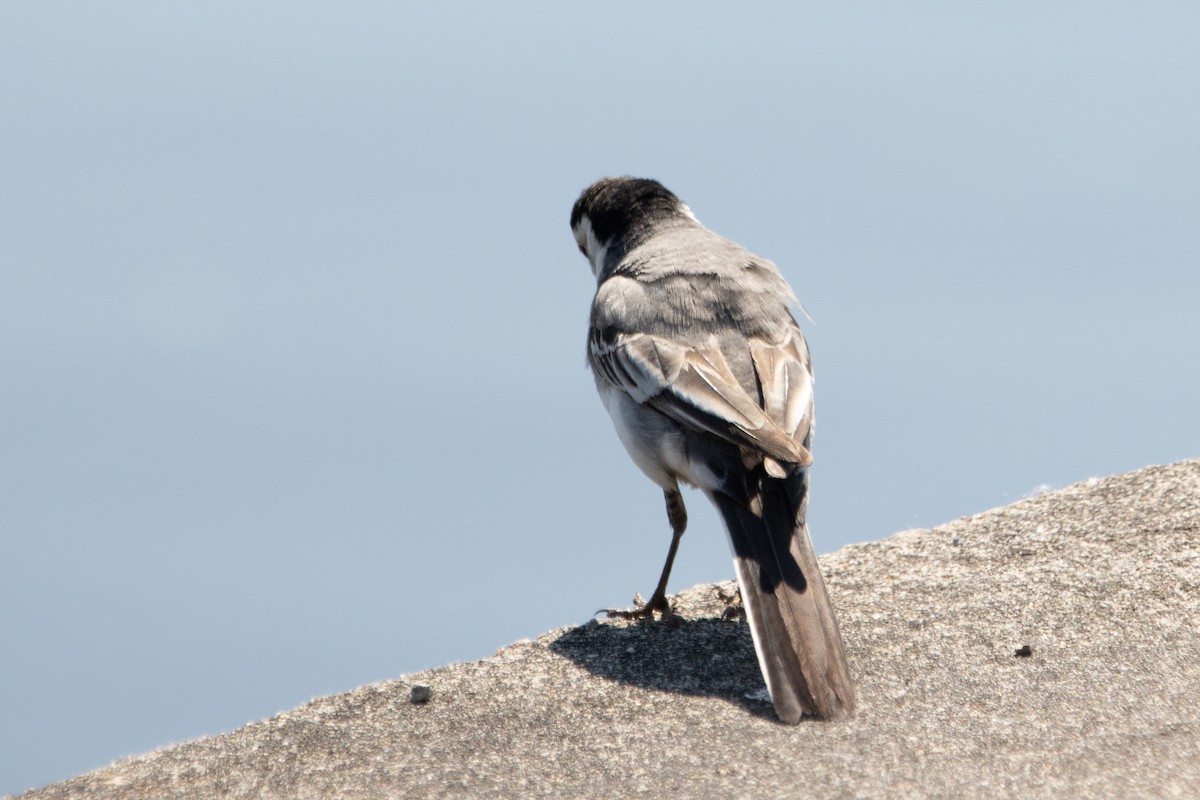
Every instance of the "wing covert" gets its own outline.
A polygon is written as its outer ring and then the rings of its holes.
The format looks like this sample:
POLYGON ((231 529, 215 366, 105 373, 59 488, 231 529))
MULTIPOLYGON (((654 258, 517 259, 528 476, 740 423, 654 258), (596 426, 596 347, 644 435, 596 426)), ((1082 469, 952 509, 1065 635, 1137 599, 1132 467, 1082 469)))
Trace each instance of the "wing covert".
POLYGON ((749 340, 753 362, 764 390, 763 406, 740 385, 719 347, 691 348, 663 336, 647 334, 622 334, 594 329, 589 339, 589 362, 597 374, 639 403, 648 405, 688 427, 710 433, 732 443, 755 450, 781 462, 808 465, 813 459, 795 434, 811 402, 811 389, 797 394, 794 402, 788 387, 805 386, 806 364, 755 339, 749 340))

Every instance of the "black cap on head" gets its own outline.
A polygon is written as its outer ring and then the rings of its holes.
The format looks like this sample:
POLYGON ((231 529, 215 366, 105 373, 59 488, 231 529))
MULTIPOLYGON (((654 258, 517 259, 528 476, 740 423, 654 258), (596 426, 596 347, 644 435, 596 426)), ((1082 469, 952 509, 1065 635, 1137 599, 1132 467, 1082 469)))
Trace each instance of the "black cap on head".
POLYGON ((684 205, 677 197, 656 180, 627 177, 612 177, 599 180, 584 190, 574 205, 571 214, 571 228, 575 228, 584 216, 590 220, 593 232, 599 242, 609 242, 649 221, 678 216, 684 212, 684 205))

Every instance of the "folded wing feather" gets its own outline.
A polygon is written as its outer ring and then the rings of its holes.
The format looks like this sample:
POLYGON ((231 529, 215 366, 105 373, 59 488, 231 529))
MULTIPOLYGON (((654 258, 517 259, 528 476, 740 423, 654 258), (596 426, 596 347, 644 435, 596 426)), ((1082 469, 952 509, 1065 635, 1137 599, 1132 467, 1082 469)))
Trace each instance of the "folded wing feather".
MULTIPOLYGON (((751 338, 751 355, 763 386, 764 408, 738 382, 719 348, 688 348, 666 338, 647 334, 620 335, 609 345, 595 337, 591 340, 590 357, 599 373, 629 394, 633 400, 650 406, 684 424, 713 434, 738 445, 753 449, 781 462, 808 466, 811 456, 795 435, 812 402, 807 369, 795 354, 751 338)), ((795 346, 790 339, 785 346, 795 346)))

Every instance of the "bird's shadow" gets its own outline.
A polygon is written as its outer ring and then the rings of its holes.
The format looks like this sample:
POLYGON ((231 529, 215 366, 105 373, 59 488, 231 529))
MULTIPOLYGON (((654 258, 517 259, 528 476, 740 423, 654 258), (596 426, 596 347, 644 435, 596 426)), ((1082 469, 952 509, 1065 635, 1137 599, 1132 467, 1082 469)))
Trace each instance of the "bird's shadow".
POLYGON ((720 697, 758 717, 775 719, 758 666, 749 629, 745 622, 713 618, 688 619, 675 616, 659 620, 644 620, 628 624, 607 624, 593 620, 582 626, 567 630, 549 645, 550 649, 600 677, 641 688, 688 695, 720 697))

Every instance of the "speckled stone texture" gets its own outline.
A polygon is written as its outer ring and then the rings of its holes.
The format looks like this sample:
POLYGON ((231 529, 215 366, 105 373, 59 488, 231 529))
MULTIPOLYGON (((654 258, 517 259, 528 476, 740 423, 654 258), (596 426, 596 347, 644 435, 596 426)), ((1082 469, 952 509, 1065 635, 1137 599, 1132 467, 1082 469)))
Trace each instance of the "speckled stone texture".
POLYGON ((680 618, 653 622, 596 621, 513 645, 480 662, 457 664, 331 696, 229 733, 161 749, 21 796, 29 800, 59 798, 693 797, 697 798, 1040 797, 1200 797, 1200 461, 1189 461, 1084 483, 928 530, 907 531, 880 542, 850 546, 822 560, 859 686, 860 713, 849 723, 779 725, 765 700, 747 628, 717 591, 733 585, 696 587, 676 597, 680 618), (413 703, 413 684, 429 686, 429 700, 413 703))

